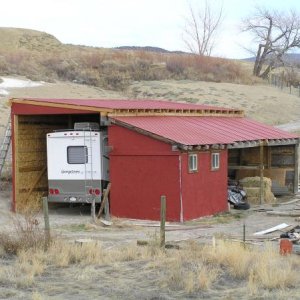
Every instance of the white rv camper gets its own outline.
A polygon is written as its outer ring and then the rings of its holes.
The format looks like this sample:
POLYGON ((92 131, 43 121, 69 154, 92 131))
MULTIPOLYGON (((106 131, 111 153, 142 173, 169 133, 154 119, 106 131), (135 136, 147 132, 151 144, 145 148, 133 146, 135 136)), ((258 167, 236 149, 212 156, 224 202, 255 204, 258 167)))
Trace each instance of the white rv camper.
POLYGON ((109 180, 108 155, 106 151, 107 139, 106 132, 100 131, 98 123, 75 123, 74 130, 57 131, 47 134, 47 155, 48 185, 49 189, 48 198, 48 202, 91 203, 94 198, 96 203, 100 203, 102 191, 109 180))

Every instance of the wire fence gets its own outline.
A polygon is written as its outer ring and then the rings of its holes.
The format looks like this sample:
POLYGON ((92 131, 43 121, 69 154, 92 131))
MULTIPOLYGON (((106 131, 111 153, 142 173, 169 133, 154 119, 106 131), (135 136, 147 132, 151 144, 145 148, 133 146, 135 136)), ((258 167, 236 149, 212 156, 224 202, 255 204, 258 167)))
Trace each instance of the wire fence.
POLYGON ((293 82, 289 80, 285 77, 283 73, 281 74, 271 74, 268 80, 270 84, 276 87, 282 91, 290 94, 293 95, 300 97, 300 83, 298 82, 293 82))

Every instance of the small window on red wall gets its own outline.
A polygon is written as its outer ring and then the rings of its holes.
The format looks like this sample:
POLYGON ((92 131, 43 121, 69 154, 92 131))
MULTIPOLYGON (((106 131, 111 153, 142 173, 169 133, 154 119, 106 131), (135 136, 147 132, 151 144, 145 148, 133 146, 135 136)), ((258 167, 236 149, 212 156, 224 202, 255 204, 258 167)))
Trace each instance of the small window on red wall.
POLYGON ((214 170, 219 170, 220 168, 220 153, 212 153, 211 156, 211 169, 214 170))
POLYGON ((198 170, 198 155, 194 153, 195 154, 189 154, 188 159, 189 172, 191 173, 199 171, 198 170))

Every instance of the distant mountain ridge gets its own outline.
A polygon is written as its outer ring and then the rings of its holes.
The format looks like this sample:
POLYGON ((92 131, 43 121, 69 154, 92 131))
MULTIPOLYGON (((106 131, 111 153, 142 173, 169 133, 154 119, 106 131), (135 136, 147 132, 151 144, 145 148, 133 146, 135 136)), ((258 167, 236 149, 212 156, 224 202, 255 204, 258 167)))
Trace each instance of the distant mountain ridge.
POLYGON ((159 47, 147 46, 120 46, 118 47, 113 48, 116 49, 125 50, 142 51, 150 52, 161 53, 165 53, 182 54, 188 54, 187 52, 181 51, 170 51, 159 47))
MULTIPOLYGON (((283 60, 289 63, 295 63, 299 64, 300 62, 300 53, 287 53, 288 54, 285 54, 283 59, 285 59, 283 60)), ((250 62, 255 62, 256 57, 251 57, 242 59, 240 60, 250 62)))

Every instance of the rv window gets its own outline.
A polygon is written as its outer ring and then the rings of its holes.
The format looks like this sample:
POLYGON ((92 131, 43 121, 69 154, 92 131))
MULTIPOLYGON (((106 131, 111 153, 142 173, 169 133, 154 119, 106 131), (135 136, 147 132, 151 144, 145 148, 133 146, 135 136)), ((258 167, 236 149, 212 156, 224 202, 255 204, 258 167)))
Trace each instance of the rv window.
POLYGON ((68 164, 84 164, 88 162, 88 151, 86 146, 71 146, 67 147, 67 160, 68 164))

